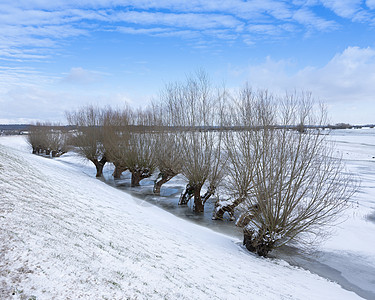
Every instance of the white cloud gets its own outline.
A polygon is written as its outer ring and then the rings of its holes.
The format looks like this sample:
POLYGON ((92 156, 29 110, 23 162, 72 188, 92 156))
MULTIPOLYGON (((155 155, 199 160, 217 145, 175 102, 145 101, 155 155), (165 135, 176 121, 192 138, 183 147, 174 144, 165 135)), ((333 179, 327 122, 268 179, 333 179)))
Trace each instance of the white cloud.
POLYGON ((308 66, 296 72, 291 73, 289 70, 294 67, 292 62, 283 60, 277 61, 267 58, 266 63, 249 67, 247 79, 252 86, 262 88, 267 88, 279 94, 283 93, 287 90, 300 90, 311 91, 315 97, 329 103, 332 111, 332 115, 336 115, 336 119, 341 117, 336 113, 341 111, 341 115, 352 119, 347 122, 360 123, 375 123, 375 49, 369 48, 349 47, 342 52, 337 54, 324 66, 320 68, 312 67, 308 66), (349 109, 352 113, 347 113, 349 109))
MULTIPOLYGON (((248 30, 252 33, 251 44, 265 36, 269 38, 288 37, 291 32, 302 32, 336 30, 340 26, 332 19, 324 18, 315 14, 314 10, 319 5, 323 5, 341 17, 355 20, 371 22, 370 12, 360 0, 325 0, 291 1, 257 0, 248 1, 234 0, 194 0, 190 1, 178 0, 122 0, 114 1, 110 0, 50 1, 43 0, 31 1, 23 0, 17 1, 3 0, 0 6, 0 47, 2 59, 32 59, 34 56, 21 54, 25 48, 38 48, 39 59, 56 51, 62 43, 70 38, 94 33, 99 30, 113 30, 123 27, 122 33, 141 34, 155 34, 160 37, 173 36, 195 39, 201 35, 229 41, 235 38, 249 43, 248 30)), ((367 7, 375 8, 374 0, 366 0, 367 7)))
POLYGON ((262 34, 271 35, 279 35, 281 32, 280 27, 272 24, 253 24, 255 25, 250 25, 248 26, 248 30, 251 32, 262 34))
POLYGON ((353 18, 358 11, 360 10, 361 6, 362 0, 321 0, 324 6, 325 6, 330 9, 334 12, 339 16, 346 18, 353 18))
POLYGON ((175 28, 167 27, 163 28, 159 27, 151 28, 142 28, 126 27, 122 27, 120 26, 116 28, 116 31, 123 33, 136 35, 137 34, 141 34, 160 37, 172 37, 189 38, 189 39, 202 37, 202 36, 201 32, 197 31, 189 30, 176 30, 175 28))
POLYGON ((122 21, 128 23, 132 23, 146 25, 155 25, 153 24, 177 27, 184 27, 196 29, 223 28, 234 28, 243 24, 239 20, 231 16, 215 14, 204 14, 182 13, 178 14, 172 13, 150 12, 126 11, 128 12, 121 12, 113 15, 112 20, 122 21))
POLYGON ((6 67, 0 67, 0 117, 3 121, 8 120, 4 123, 24 123, 26 120, 33 121, 37 118, 47 120, 51 117, 54 118, 57 116, 63 117, 62 102, 63 97, 58 101, 57 93, 41 87, 47 87, 53 85, 58 78, 52 75, 46 76, 31 68, 26 68, 18 67, 14 68, 6 67), (51 109, 54 114, 51 114, 51 109))
POLYGON ((304 8, 297 10, 293 15, 293 19, 294 19, 301 24, 303 24, 309 28, 312 28, 321 31, 327 31, 336 29, 339 27, 337 23, 335 21, 331 21, 323 19, 324 18, 319 17, 311 11, 305 8, 304 8))
POLYGON ((4 67, 0 66, 0 117, 1 123, 26 123, 38 121, 65 122, 64 112, 67 110, 75 109, 87 104, 96 104, 103 107, 107 105, 122 107, 125 103, 130 103, 134 106, 145 105, 149 99, 148 95, 143 98, 136 95, 133 96, 138 101, 132 101, 128 93, 118 88, 112 86, 112 89, 98 84, 98 80, 103 79, 110 74, 94 71, 86 70, 79 67, 71 69, 69 73, 64 76, 51 74, 45 74, 30 68, 16 67, 18 68, 4 67), (67 82, 76 84, 68 86, 67 82), (96 83, 89 86, 86 85, 90 83, 96 83))
POLYGON ((118 26, 117 28, 116 26, 116 31, 127 34, 142 34, 151 35, 158 34, 166 32, 169 32, 173 30, 172 28, 163 28, 159 27, 149 28, 137 28, 125 26, 118 26))
POLYGON ((371 23, 374 17, 372 13, 367 10, 368 6, 371 10, 372 1, 374 0, 366 1, 364 6, 363 0, 320 0, 324 6, 332 10, 334 13, 343 18, 352 19, 350 20, 361 22, 367 22, 371 23))
POLYGON ((202 36, 203 35, 199 32, 190 30, 177 30, 173 31, 168 31, 162 32, 155 34, 155 36, 164 37, 176 37, 193 39, 194 38, 198 38, 202 36))
POLYGON ((296 76, 300 83, 310 84, 323 95, 327 95, 331 101, 345 101, 354 102, 364 100, 373 101, 375 93, 375 50, 370 48, 349 47, 341 53, 336 54, 334 58, 330 61, 324 67, 319 69, 315 68, 307 68, 299 72, 296 76))
POLYGON ((104 73, 84 69, 81 67, 73 67, 75 68, 71 68, 70 72, 62 79, 62 82, 66 83, 82 85, 83 84, 89 84, 93 83, 98 82, 104 73))
POLYGON ((116 92, 109 91, 109 92, 92 91, 86 90, 65 91, 61 89, 52 91, 44 86, 20 86, 7 89, 6 93, 0 93, 0 109, 0 119, 2 124, 27 123, 38 121, 46 121, 66 123, 64 111, 73 110, 85 105, 92 104, 102 107, 109 105, 113 107, 122 107, 126 103, 130 103, 134 108, 139 102, 132 101, 126 93, 116 92))
POLYGON ((366 3, 367 7, 368 7, 373 10, 375 9, 375 0, 366 0, 366 3))

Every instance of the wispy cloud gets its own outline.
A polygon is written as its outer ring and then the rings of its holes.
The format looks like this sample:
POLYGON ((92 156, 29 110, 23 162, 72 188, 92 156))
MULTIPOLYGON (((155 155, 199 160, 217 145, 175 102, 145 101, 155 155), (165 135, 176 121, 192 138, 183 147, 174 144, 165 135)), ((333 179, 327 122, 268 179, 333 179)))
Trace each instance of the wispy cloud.
POLYGON ((375 19, 374 15, 375 1, 371 0, 364 1, 360 0, 297 0, 293 1, 259 0, 246 1, 238 0, 194 0, 190 1, 178 0, 91 0, 82 0, 78 2, 71 0, 61 0, 49 1, 45 0, 31 1, 23 0, 17 1, 3 0, 0 6, 0 59, 41 59, 48 56, 50 49, 58 48, 62 43, 72 38, 92 34, 98 31, 107 30, 118 31, 125 34, 143 34, 161 37, 175 37, 198 40, 206 37, 230 41, 234 39, 247 43, 253 43, 263 37, 272 38, 287 38, 294 33, 306 33, 337 30, 340 26, 338 18, 332 18, 332 14, 318 15, 314 12, 323 6, 341 18, 373 24, 375 19), (31 48, 39 48, 38 54, 24 53, 31 48))
POLYGON ((242 22, 232 16, 215 14, 204 14, 184 13, 178 14, 172 13, 150 12, 127 11, 129 12, 121 12, 113 15, 113 20, 144 25, 161 25, 177 27, 191 28, 205 30, 203 29, 220 28, 235 28, 238 26, 242 25, 242 22))
POLYGON ((299 23, 305 25, 308 29, 312 29, 320 31, 329 31, 337 29, 340 26, 334 21, 330 21, 323 18, 319 17, 310 10, 305 8, 304 8, 297 10, 293 15, 293 19, 295 20, 299 23))
POLYGON ((96 71, 88 70, 84 69, 81 67, 75 67, 70 69, 70 71, 62 80, 63 83, 76 84, 81 85, 85 85, 93 83, 98 82, 104 74, 96 71))
POLYGON ((330 9, 336 14, 341 17, 351 19, 357 21, 362 21, 369 20, 371 15, 370 14, 370 13, 365 10, 366 8, 362 6, 364 1, 360 0, 321 0, 324 6, 330 9))
POLYGON ((162 37, 172 37, 189 38, 189 39, 202 37, 202 36, 201 32, 196 31, 192 30, 184 30, 178 29, 171 27, 162 27, 148 28, 144 28, 124 27, 120 26, 115 28, 115 30, 122 33, 128 34, 137 35, 141 34, 146 35, 162 37))
POLYGON ((247 27, 248 30, 253 33, 260 34, 268 36, 278 36, 281 34, 282 34, 283 29, 281 26, 270 24, 252 24, 247 27))

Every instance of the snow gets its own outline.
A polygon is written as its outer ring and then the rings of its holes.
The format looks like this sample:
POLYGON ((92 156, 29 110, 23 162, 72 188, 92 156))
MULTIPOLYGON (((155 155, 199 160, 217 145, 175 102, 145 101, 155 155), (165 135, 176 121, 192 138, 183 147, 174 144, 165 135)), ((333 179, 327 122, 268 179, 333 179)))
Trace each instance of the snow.
MULTIPOLYGON (((227 236, 178 218, 173 215, 106 184, 86 174, 92 166, 79 161, 74 155, 67 155, 57 159, 49 159, 30 154, 24 137, 0 137, 0 299, 127 299, 360 299, 355 293, 345 290, 335 283, 278 259, 263 259, 245 250, 238 239, 227 236)), ((363 237, 354 235, 359 228, 349 229, 353 225, 363 226, 371 243, 374 238, 369 236, 375 225, 363 218, 375 207, 371 201, 365 208, 361 207, 351 219, 350 225, 342 224, 343 228, 326 248, 333 252, 339 250, 348 255, 359 251, 364 265, 373 263, 373 251, 368 244, 353 250, 343 232, 349 230, 350 238, 357 242, 363 237)), ((363 197, 369 197, 365 189, 363 197)))
POLYGON ((338 271, 353 284, 364 290, 372 291, 368 298, 375 299, 375 223, 371 218, 375 212, 375 129, 353 129, 349 130, 334 130, 331 135, 332 140, 334 140, 337 147, 341 152, 348 169, 360 183, 359 189, 355 196, 351 199, 351 207, 346 213, 341 224, 335 228, 333 236, 322 245, 322 254, 321 261, 338 271))

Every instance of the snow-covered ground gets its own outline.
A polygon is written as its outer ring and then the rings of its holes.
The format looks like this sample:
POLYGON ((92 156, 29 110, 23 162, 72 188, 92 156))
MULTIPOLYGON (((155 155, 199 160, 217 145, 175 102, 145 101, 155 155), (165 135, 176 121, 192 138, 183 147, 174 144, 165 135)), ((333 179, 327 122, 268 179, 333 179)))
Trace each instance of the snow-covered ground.
POLYGON ((360 187, 357 194, 353 197, 351 208, 346 213, 346 220, 336 228, 333 235, 327 242, 322 245, 322 253, 321 262, 326 263, 335 270, 339 271, 344 278, 364 291, 369 291, 372 293, 367 293, 369 299, 375 299, 375 129, 364 129, 333 130, 331 136, 345 161, 348 169, 360 183, 360 187))
MULTIPOLYGON (((70 156, 68 165, 63 158, 51 160, 31 154, 24 139, 19 137, 0 137, 0 299, 218 299, 359 299, 358 295, 342 288, 337 284, 302 269, 291 266, 282 260, 260 258, 246 251, 238 239, 220 234, 186 221, 110 186, 86 174, 91 165, 84 166, 70 156)), ((358 173, 362 179, 362 187, 348 216, 348 220, 340 225, 334 237, 324 246, 323 251, 336 257, 345 258, 344 263, 339 259, 337 268, 348 272, 347 276, 357 278, 356 272, 350 272, 350 264, 358 262, 369 268, 374 268, 375 256, 375 225, 370 216, 375 212, 374 188, 374 159, 348 156, 349 168, 358 173), (362 177, 362 170, 368 175, 362 177)), ((374 273, 366 275, 366 285, 375 284, 374 273)))
POLYGON ((276 257, 282 258, 294 265, 300 266, 322 276, 338 283, 346 289, 354 291, 359 295, 367 299, 375 299, 375 173, 375 129, 363 128, 365 129, 332 130, 329 138, 334 141, 337 148, 337 155, 342 156, 349 172, 353 174, 353 178, 360 181, 360 187, 357 194, 351 200, 350 207, 342 218, 342 223, 332 229, 332 236, 321 245, 315 253, 309 254, 286 248, 276 252, 276 257))

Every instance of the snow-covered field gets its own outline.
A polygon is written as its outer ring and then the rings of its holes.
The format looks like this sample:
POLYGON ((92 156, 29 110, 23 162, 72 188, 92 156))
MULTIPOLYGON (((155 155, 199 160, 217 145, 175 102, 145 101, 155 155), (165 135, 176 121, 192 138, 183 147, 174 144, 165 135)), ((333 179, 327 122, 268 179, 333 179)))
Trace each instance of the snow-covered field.
POLYGON ((295 253, 288 256, 282 253, 278 256, 332 280, 338 282, 344 287, 351 290, 368 299, 375 299, 375 129, 362 129, 333 130, 329 137, 334 141, 338 150, 337 154, 342 156, 349 172, 353 174, 354 178, 360 181, 360 187, 357 194, 351 200, 350 207, 342 218, 343 222, 332 229, 332 236, 322 244, 316 254, 311 256, 295 253))
MULTIPOLYGON (((337 284, 278 259, 264 259, 247 252, 238 239, 217 233, 176 217, 158 208, 147 204, 86 174, 81 163, 69 157, 69 165, 64 161, 64 157, 54 160, 32 155, 23 137, 0 137, 0 299, 359 299, 358 295, 342 288, 337 284)), ((346 144, 348 136, 337 134, 338 146, 349 146, 345 155, 351 172, 356 172, 362 181, 362 188, 348 214, 348 220, 340 225, 332 239, 324 245, 323 251, 333 256, 328 262, 333 263, 338 256, 336 270, 342 269, 353 280, 359 279, 366 289, 375 284, 374 273, 362 273, 366 270, 375 270, 375 223, 370 219, 375 210, 374 171, 375 159, 357 150, 357 145, 351 147, 346 144), (360 275, 350 271, 350 265, 364 265, 360 275), (366 277, 364 284, 361 277, 366 277)), ((374 141, 369 140, 364 143, 374 150, 374 141)))

